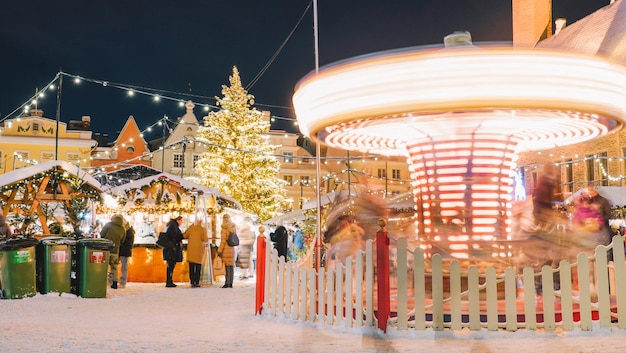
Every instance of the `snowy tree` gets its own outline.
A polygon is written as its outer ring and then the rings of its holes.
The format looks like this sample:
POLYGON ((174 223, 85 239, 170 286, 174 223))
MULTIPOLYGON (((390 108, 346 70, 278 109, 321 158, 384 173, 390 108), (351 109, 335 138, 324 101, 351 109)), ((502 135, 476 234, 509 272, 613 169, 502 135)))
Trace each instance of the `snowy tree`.
POLYGON ((280 164, 274 153, 278 146, 270 145, 265 134, 269 131, 270 123, 263 119, 263 113, 252 107, 255 98, 243 88, 238 69, 233 67, 232 76, 229 77, 230 86, 222 86, 223 98, 216 97, 220 110, 210 112, 204 119, 204 124, 198 130, 197 139, 206 144, 206 151, 200 157, 196 165, 196 171, 200 177, 203 185, 216 188, 221 192, 232 197, 240 202, 244 211, 258 215, 260 221, 264 221, 276 215, 284 201, 283 181, 277 180, 280 164))

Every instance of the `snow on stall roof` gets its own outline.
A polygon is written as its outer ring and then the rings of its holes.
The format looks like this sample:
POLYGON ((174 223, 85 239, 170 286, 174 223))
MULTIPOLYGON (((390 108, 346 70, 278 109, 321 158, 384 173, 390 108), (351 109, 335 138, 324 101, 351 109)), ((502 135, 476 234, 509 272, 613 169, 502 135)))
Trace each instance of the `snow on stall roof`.
POLYGON ((175 182, 192 191, 197 191, 202 192, 207 195, 211 194, 215 196, 229 201, 241 207, 241 205, 236 200, 229 196, 223 194, 216 189, 197 184, 175 175, 165 172, 161 172, 158 174, 139 179, 126 184, 114 187, 108 190, 108 193, 116 195, 123 194, 125 191, 133 189, 138 189, 155 181, 164 179, 175 182))
POLYGON ((40 163, 34 165, 14 170, 10 172, 0 175, 0 186, 10 185, 41 173, 57 168, 64 171, 85 181, 91 186, 101 192, 102 188, 101 184, 90 174, 81 170, 79 166, 70 163, 65 161, 56 160, 40 163))

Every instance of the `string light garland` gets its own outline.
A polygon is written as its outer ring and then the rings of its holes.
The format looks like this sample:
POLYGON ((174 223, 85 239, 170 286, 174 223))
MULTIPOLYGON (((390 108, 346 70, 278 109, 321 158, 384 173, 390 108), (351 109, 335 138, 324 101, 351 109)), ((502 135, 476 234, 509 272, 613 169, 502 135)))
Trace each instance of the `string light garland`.
MULTIPOLYGON (((151 98, 156 101, 166 100, 173 102, 177 102, 180 107, 184 107, 185 102, 190 98, 195 98, 192 102, 196 105, 202 107, 204 111, 217 110, 222 109, 215 105, 204 102, 200 102, 197 100, 210 100, 214 101, 216 97, 210 97, 182 92, 178 92, 142 86, 115 82, 99 79, 94 79, 60 71, 55 76, 51 81, 42 88, 36 90, 37 92, 14 110, 0 118, 0 122, 14 117, 18 114, 27 113, 33 106, 36 108, 38 104, 38 99, 45 97, 45 92, 56 89, 55 82, 62 76, 68 77, 77 85, 86 82, 96 84, 100 86, 113 88, 125 91, 128 96, 143 95, 151 98), (178 97, 186 97, 185 99, 177 98, 178 97)), ((290 122, 297 127, 297 122, 295 118, 273 115, 270 117, 272 122, 280 120, 290 122)), ((270 105, 257 103, 258 106, 266 106, 277 107, 283 109, 290 109, 292 108, 275 105, 270 105)))

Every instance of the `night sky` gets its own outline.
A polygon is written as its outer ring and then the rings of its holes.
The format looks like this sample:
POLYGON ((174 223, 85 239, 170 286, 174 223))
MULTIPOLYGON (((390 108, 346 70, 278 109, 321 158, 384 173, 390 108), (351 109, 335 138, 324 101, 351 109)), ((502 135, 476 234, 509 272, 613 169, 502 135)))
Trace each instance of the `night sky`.
MULTIPOLYGON (((238 66, 244 86, 248 86, 265 66, 270 65, 247 91, 255 96, 256 108, 270 111, 273 116, 295 119, 291 99, 296 82, 315 68, 313 24, 313 8, 311 0, 143 1, 86 1, 66 0, 60 1, 6 1, 0 10, 0 119, 4 119, 53 79, 59 70, 86 78, 159 91, 163 96, 215 105, 214 96, 221 96, 221 85, 227 85, 233 66, 238 66), (293 29, 292 34, 282 49, 278 51, 293 29)), ((442 43, 443 37, 457 30, 469 30, 475 42, 512 41, 511 18, 511 0, 460 0, 438 1, 408 0, 318 0, 319 61, 321 66, 359 55, 397 48, 442 43)), ((63 80, 60 121, 79 120, 84 115, 91 115, 93 131, 115 135, 130 115, 134 116, 140 128, 148 127, 165 115, 173 119, 184 114, 184 109, 171 100, 154 101, 148 96, 128 97, 125 91, 84 80, 79 86, 66 76, 63 80)), ((569 24, 609 4, 609 0, 553 0, 553 18, 566 17, 569 24)), ((46 117, 55 119, 57 106, 56 93, 51 93, 38 102, 46 117)), ((277 119, 273 127, 295 131, 291 120, 277 119)), ((194 111, 199 119, 205 114, 199 107, 194 111)))

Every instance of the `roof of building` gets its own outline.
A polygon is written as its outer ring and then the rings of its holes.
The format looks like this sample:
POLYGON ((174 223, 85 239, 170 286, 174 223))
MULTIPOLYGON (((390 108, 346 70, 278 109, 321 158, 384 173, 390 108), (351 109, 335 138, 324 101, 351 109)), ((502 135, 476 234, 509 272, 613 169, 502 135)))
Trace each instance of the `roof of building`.
POLYGON ((560 49, 594 55, 600 55, 626 64, 626 2, 622 0, 617 0, 611 4, 602 8, 595 12, 572 24, 565 27, 557 34, 538 43, 536 47, 541 48, 547 48, 560 49))

